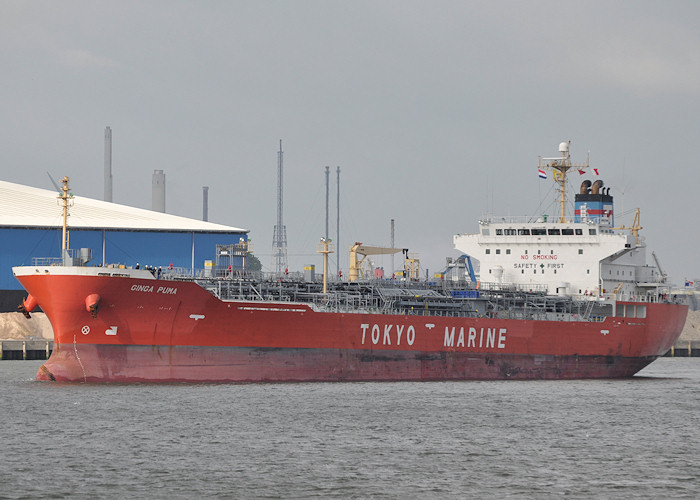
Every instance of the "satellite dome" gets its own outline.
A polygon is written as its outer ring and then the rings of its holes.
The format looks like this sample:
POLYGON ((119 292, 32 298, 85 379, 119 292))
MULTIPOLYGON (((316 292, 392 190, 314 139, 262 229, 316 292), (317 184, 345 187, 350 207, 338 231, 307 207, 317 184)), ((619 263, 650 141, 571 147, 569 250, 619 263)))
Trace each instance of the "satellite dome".
POLYGON ((561 153, 568 152, 569 147, 567 142, 561 142, 559 146, 559 152, 563 152, 561 153))

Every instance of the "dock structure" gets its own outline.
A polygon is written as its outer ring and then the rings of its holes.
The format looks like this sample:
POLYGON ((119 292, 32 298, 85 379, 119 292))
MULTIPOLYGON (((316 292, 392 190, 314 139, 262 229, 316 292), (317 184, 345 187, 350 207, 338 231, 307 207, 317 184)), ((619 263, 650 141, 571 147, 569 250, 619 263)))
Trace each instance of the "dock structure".
POLYGON ((667 357, 700 357, 700 340, 678 340, 664 356, 667 357))
POLYGON ((46 339, 31 339, 27 340, 0 340, 0 360, 45 360, 49 358, 54 346, 54 341, 46 339))

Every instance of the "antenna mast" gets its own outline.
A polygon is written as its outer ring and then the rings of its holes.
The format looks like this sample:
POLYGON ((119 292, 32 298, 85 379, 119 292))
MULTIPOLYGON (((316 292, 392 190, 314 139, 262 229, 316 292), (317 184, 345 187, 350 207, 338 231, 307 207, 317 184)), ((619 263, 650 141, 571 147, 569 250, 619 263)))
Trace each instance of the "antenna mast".
POLYGON ((560 143, 559 150, 562 154, 561 158, 540 158, 538 165, 539 168, 547 167, 552 169, 554 181, 559 185, 559 194, 560 214, 557 222, 563 223, 566 222, 565 212, 566 202, 566 184, 567 172, 571 169, 583 169, 589 167, 588 158, 586 164, 572 164, 570 157, 570 141, 560 143), (543 159, 546 163, 542 163, 543 159))
POLYGON ((280 140, 280 148, 278 152, 277 198, 277 223, 274 227, 273 236, 273 250, 274 268, 277 275, 280 275, 288 270, 287 245, 286 228, 283 223, 283 161, 282 140, 280 140))
POLYGON ((328 254, 333 252, 333 250, 330 239, 328 238, 329 216, 329 166, 325 166, 326 197, 326 216, 325 237, 321 238, 320 244, 316 252, 323 254, 323 293, 327 294, 328 274, 328 254))

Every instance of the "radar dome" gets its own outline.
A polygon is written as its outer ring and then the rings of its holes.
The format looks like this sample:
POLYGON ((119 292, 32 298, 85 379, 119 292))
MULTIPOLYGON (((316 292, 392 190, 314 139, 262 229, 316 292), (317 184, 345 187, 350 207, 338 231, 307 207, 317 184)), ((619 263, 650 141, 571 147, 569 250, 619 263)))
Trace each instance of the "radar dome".
POLYGON ((559 146, 559 152, 565 153, 563 152, 568 152, 568 143, 566 142, 561 142, 559 146))

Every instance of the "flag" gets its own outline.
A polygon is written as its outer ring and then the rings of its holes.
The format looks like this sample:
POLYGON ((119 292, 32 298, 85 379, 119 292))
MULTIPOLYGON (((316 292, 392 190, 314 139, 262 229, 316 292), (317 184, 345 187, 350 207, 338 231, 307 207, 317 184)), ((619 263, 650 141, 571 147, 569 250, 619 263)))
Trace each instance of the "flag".
POLYGON ((578 169, 578 171, 580 175, 584 175, 586 173, 585 170, 581 169, 578 169))
POLYGON ((557 170, 553 170, 553 177, 556 182, 562 178, 562 174, 561 172, 557 170))
POLYGON ((600 175, 599 174, 598 170, 599 169, 595 168, 593 170, 596 176, 600 175))
POLYGON ((539 178, 544 179, 548 178, 546 173, 542 168, 538 169, 539 174, 539 178))
POLYGON ((692 281, 686 281, 686 282, 685 286, 688 287, 693 285, 695 283, 692 281))

